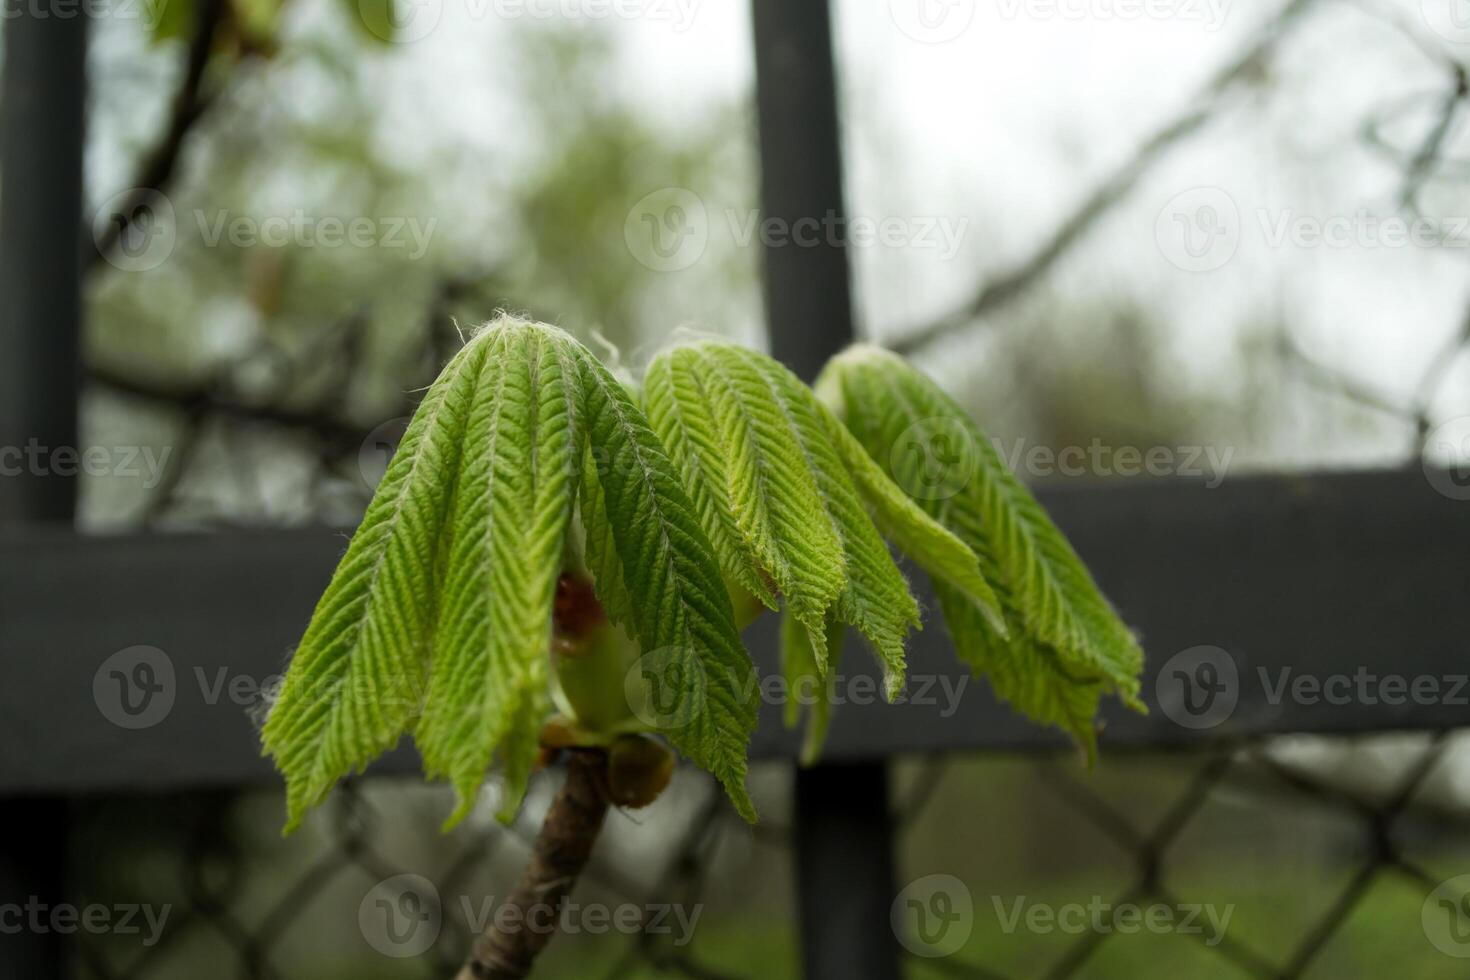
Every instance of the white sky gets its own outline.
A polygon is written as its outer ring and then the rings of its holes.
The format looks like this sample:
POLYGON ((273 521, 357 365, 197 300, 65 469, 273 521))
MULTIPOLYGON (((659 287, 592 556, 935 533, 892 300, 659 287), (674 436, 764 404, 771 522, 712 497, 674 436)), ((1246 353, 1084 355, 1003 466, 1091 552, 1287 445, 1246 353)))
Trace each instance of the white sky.
MULTIPOLYGON (((1431 123, 1430 103, 1446 75, 1377 10, 1394 11, 1408 29, 1451 57, 1470 57, 1470 30, 1444 37, 1448 0, 1397 0, 1380 5, 1323 0, 1268 67, 1267 97, 1240 99, 1153 169, 1047 284, 1051 293, 1084 304, 1090 294, 1128 297, 1167 318, 1182 371, 1196 379, 1220 372, 1245 324, 1286 315, 1305 349, 1389 392, 1406 397, 1433 349, 1458 326, 1466 301, 1466 250, 1366 245, 1360 213, 1392 214, 1399 173, 1365 148, 1359 134, 1369 116, 1405 99, 1391 136, 1400 147, 1412 147, 1431 123), (1160 213, 1177 195, 1201 187, 1221 189, 1236 211, 1238 244, 1231 260, 1206 272, 1178 269, 1159 242, 1160 213), (1272 244, 1273 231, 1295 220, 1348 223, 1347 246, 1272 244)), ((862 326, 875 337, 892 336, 954 306, 984 279, 1024 256, 1147 133, 1188 105, 1191 95, 1280 5, 1234 0, 835 0, 851 214, 865 218, 945 221, 959 233, 954 249, 872 246, 854 249, 862 326)), ((612 34, 620 63, 608 84, 674 130, 746 96, 753 82, 749 16, 742 0, 415 0, 434 28, 414 43, 393 45, 375 57, 384 137, 431 172, 436 153, 484 154, 487 198, 516 160, 518 113, 502 72, 518 31, 550 21, 612 34), (595 6, 643 15, 585 16, 595 6)), ((1470 411, 1470 379, 1460 363, 1440 414, 1470 411)), ((1438 214, 1470 214, 1468 196, 1447 184, 1432 199, 1438 214)), ((304 5, 299 30, 310 31, 341 12, 328 4, 304 5)))

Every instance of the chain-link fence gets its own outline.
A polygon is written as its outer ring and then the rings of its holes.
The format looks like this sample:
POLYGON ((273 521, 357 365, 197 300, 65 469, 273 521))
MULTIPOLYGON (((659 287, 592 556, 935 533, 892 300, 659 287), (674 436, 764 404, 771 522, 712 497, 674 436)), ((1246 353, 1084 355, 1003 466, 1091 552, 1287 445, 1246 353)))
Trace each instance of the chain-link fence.
MULTIPOLYGON (((1255 740, 1186 753, 1120 753, 1089 774, 1070 756, 989 755, 900 760, 892 775, 900 868, 891 923, 864 923, 863 928, 892 928, 909 953, 909 976, 990 978, 1147 977, 1377 978, 1391 971, 1411 978, 1461 977, 1470 953, 1470 803, 1453 732, 1428 735, 1255 740)), ((121 798, 79 804, 76 835, 78 915, 105 908, 111 928, 80 931, 81 977, 114 980, 212 975, 258 978, 429 977, 452 976, 473 932, 490 920, 517 873, 555 777, 545 776, 519 823, 506 829, 486 819, 442 837, 432 832, 445 802, 439 791, 383 778, 348 784, 295 838, 279 839, 280 797, 274 792, 194 794, 177 799, 121 798), (133 930, 118 927, 131 908, 133 930)), ((539 967, 545 976, 738 978, 797 976, 784 765, 759 766, 753 784, 766 819, 744 826, 704 776, 683 772, 667 798, 648 811, 613 814, 595 864, 558 918, 563 932, 539 967)))

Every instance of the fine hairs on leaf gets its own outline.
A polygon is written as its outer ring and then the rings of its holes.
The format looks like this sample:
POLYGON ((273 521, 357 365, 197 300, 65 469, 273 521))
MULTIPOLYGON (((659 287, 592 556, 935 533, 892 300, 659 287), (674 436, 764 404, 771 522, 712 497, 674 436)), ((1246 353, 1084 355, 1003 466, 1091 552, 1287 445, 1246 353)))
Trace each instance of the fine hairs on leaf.
POLYGON ((782 365, 760 353, 720 341, 698 340, 664 351, 651 363, 644 391, 650 419, 681 470, 726 575, 771 606, 770 582, 801 629, 790 634, 809 636, 815 671, 825 675, 833 643, 826 642, 833 623, 853 625, 871 642, 885 671, 885 691, 891 700, 904 683, 903 636, 919 623, 918 608, 867 509, 872 506, 895 542, 931 572, 950 581, 992 612, 998 628, 1004 628, 998 604, 968 547, 911 502, 861 450, 814 394, 782 365))
POLYGON ((706 682, 701 714, 667 737, 691 759, 720 778, 743 816, 755 817, 744 787, 746 748, 756 715, 748 678, 752 674, 712 552, 670 462, 629 393, 583 347, 557 328, 501 319, 471 339, 430 388, 309 625, 263 728, 263 745, 288 781, 288 831, 344 776, 359 769, 412 733, 430 776, 448 778, 460 799, 448 825, 465 816, 496 752, 502 755, 512 809, 524 790, 548 708, 547 678, 552 606, 574 500, 580 488, 588 521, 606 544, 603 583, 626 582, 625 613, 645 649, 665 651, 675 663, 692 662, 706 682), (587 458, 607 461, 601 475, 587 458))
POLYGON ((756 724, 756 703, 748 695, 754 670, 735 627, 732 608, 710 546, 672 463, 638 406, 619 382, 583 348, 578 348, 594 457, 604 461, 595 474, 602 493, 611 540, 618 557, 634 631, 659 668, 702 679, 695 711, 677 714, 681 723, 665 734, 682 753, 718 778, 743 816, 754 821, 756 813, 745 789, 747 744, 756 724))
POLYGON ((1007 637, 992 617, 964 598, 952 581, 937 580, 934 588, 960 658, 987 676, 997 693, 1034 720, 1057 725, 1074 736, 1091 757, 1096 749, 1095 717, 1101 696, 1114 692, 1135 710, 1144 710, 1138 698, 1142 653, 1138 643, 1097 588, 1084 565, 1032 495, 1006 467, 986 435, 943 390, 895 354, 861 344, 832 359, 816 386, 870 459, 886 464, 898 485, 926 490, 914 502, 974 551, 1003 611, 1007 637), (940 453, 966 469, 957 486, 933 486, 933 467, 940 453))
MULTIPOLYGON (((920 609, 889 548, 890 543, 928 573, 958 653, 1022 713, 1063 728, 1092 750, 1099 699, 1111 692, 1136 706, 1141 653, 1068 544, 955 402, 901 359, 871 347, 855 347, 830 363, 816 393, 768 356, 712 338, 688 338, 654 357, 641 387, 620 380, 584 346, 559 328, 503 316, 472 336, 429 388, 310 622, 263 726, 262 744, 286 779, 288 832, 343 779, 411 735, 429 777, 448 781, 457 799, 446 828, 470 812, 489 769, 498 762, 505 786, 500 817, 512 818, 542 751, 642 747, 656 734, 718 779, 743 817, 756 819, 745 785, 748 745, 756 724, 758 680, 738 629, 761 609, 782 610, 782 669, 789 686, 813 693, 801 759, 815 761, 830 722, 836 669, 848 627, 860 632, 876 655, 890 701, 903 689, 906 634, 920 626, 920 609), (975 471, 952 493, 941 496, 908 493, 928 475, 921 454, 893 451, 913 430, 937 421, 968 444, 975 471), (577 619, 590 633, 568 647, 563 590, 591 604, 577 619)), ((793 700, 785 721, 801 721, 793 700)))

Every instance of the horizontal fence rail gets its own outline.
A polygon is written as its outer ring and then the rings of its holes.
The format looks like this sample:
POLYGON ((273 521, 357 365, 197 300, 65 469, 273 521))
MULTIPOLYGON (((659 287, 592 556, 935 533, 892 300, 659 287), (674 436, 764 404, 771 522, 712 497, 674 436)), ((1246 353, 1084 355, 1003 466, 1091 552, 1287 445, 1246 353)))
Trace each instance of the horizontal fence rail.
MULTIPOLYGON (((1470 628, 1470 505, 1441 495, 1418 470, 1235 478, 1213 488, 1181 479, 1043 488, 1040 496, 1146 647, 1146 717, 1108 706, 1103 748, 1176 746, 1274 733, 1445 729, 1470 724, 1465 650, 1470 628)), ((319 529, 164 535, 85 536, 61 528, 23 527, 0 532, 0 644, 8 670, 0 705, 0 793, 99 792, 249 784, 273 777, 255 738, 260 688, 280 672, 346 542, 345 532, 319 529)), ((871 659, 855 648, 845 660, 827 758, 838 761, 875 759, 910 751, 1051 749, 1065 744, 1058 734, 1038 729, 997 703, 983 683, 966 681, 937 622, 914 638, 907 703, 887 706, 878 696, 871 659)), ((767 695, 752 752, 758 758, 791 758, 800 738, 781 726, 779 698, 767 695)), ((775 617, 765 617, 748 635, 763 678, 776 675, 775 617)), ((406 743, 373 770, 386 773, 417 771, 417 758, 406 743)))

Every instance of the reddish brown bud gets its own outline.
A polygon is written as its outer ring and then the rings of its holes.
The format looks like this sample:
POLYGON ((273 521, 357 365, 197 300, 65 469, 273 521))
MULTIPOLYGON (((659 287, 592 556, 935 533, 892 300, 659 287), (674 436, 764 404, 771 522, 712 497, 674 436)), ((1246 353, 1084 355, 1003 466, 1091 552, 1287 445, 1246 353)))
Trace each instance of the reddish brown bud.
POLYGON ((583 576, 569 573, 561 575, 557 584, 554 602, 553 616, 558 652, 574 656, 581 650, 580 641, 606 621, 606 614, 597 598, 591 580, 583 576))

